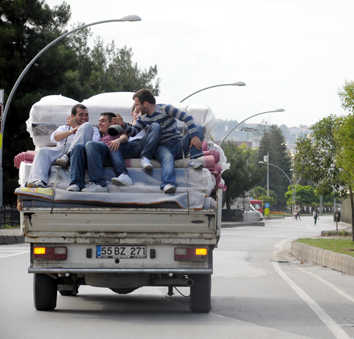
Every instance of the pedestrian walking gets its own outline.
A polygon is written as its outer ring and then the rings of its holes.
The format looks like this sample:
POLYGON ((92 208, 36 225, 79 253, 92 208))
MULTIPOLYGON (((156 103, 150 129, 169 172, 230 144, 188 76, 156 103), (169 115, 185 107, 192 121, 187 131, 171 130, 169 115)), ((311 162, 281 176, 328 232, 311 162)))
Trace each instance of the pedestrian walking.
POLYGON ((317 220, 319 220, 319 218, 318 213, 319 215, 317 208, 314 208, 313 212, 314 222, 315 226, 317 222, 317 220))

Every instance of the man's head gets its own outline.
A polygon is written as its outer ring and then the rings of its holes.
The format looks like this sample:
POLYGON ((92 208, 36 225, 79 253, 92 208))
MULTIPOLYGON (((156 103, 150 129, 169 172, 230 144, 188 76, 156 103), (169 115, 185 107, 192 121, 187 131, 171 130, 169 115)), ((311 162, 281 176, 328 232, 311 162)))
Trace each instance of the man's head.
POLYGON ((112 118, 117 116, 115 115, 117 114, 110 112, 104 112, 100 114, 99 125, 98 123, 99 132, 103 135, 107 134, 108 133, 108 129, 113 123, 112 118))
POLYGON ((132 107, 132 112, 131 114, 133 118, 133 121, 137 119, 138 115, 140 114, 140 110, 138 108, 135 103, 134 103, 132 107))
POLYGON ((81 104, 77 104, 73 106, 71 112, 72 117, 74 117, 77 124, 78 125, 80 125, 84 123, 89 121, 89 116, 87 107, 81 104))
POLYGON ((150 90, 146 89, 142 89, 138 91, 133 95, 133 97, 134 103, 141 113, 141 114, 152 113, 153 113, 154 107, 155 109, 156 100, 153 94, 150 90))

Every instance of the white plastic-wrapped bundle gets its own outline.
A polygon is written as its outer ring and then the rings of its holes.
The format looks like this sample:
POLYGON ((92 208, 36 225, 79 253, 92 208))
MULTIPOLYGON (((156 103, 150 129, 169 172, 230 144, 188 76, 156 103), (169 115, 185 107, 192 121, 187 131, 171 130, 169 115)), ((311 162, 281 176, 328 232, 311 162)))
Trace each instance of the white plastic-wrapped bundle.
MULTIPOLYGON (((59 126, 66 123, 66 117, 71 114, 71 108, 79 102, 69 98, 59 95, 50 95, 43 98, 32 106, 29 119, 26 122, 27 126, 27 130, 30 134, 37 149, 46 146, 53 146, 49 138, 51 133, 59 126)), ((99 94, 85 100, 81 103, 88 108, 90 124, 97 125, 100 117, 100 113, 107 112, 119 113, 126 122, 130 122, 132 118, 131 114, 133 102, 133 92, 113 92, 99 94)), ((156 99, 157 103, 166 104, 170 104, 181 110, 183 110, 192 115, 196 123, 204 127, 204 139, 209 140, 215 123, 215 117, 212 111, 207 105, 200 103, 193 104, 186 106, 178 102, 157 96, 156 99)), ((181 130, 184 124, 178 121, 181 130)))
POLYGON ((54 146, 54 145, 49 138, 52 132, 62 125, 66 123, 66 117, 70 116, 72 107, 80 102, 60 95, 52 95, 44 97, 38 102, 33 105, 30 111, 29 119, 26 122, 27 130, 33 140, 36 149, 46 146, 54 146))

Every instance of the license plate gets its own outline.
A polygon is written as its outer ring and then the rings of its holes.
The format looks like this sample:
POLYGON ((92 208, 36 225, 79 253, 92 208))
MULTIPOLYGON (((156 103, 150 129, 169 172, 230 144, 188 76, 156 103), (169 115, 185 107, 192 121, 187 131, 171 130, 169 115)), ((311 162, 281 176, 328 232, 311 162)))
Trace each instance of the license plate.
POLYGON ((117 259, 115 258, 122 259, 141 259, 146 258, 146 246, 97 246, 96 254, 96 258, 101 259, 107 259, 112 258, 117 259))

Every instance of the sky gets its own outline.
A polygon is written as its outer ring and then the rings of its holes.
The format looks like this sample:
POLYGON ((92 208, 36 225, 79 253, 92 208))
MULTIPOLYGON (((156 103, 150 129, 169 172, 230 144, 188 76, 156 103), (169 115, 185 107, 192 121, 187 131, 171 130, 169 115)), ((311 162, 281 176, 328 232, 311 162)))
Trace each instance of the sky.
MULTIPOLYGON (((125 46, 132 48, 134 60, 142 70, 156 64, 160 81, 160 96, 178 101, 199 90, 211 86, 241 81, 246 83, 246 87, 222 86, 209 89, 192 96, 185 101, 186 105, 201 102, 207 104, 214 113, 217 119, 241 121, 258 113, 283 108, 286 112, 262 114, 246 121, 250 123, 266 123, 291 126, 310 125, 331 114, 340 115, 347 114, 341 107, 338 92, 346 81, 354 80, 354 1, 350 0, 151 0, 103 0, 99 1, 69 0, 72 14, 70 25, 122 18, 129 14, 138 15, 143 21, 107 23, 92 26, 92 43, 97 35, 107 43, 114 41, 117 48, 125 46)), ((51 7, 61 4, 61 0, 44 0, 51 7)))

